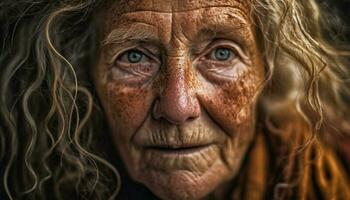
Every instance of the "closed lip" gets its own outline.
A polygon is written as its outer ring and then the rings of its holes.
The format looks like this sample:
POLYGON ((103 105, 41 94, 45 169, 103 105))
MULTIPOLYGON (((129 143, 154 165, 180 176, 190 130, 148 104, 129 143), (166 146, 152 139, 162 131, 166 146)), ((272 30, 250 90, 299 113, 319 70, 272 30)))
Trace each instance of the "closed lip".
POLYGON ((202 150, 207 148, 212 145, 213 145, 213 143, 209 143, 207 144, 192 144, 174 145, 164 144, 148 146, 145 148, 148 150, 155 151, 159 153, 172 154, 185 154, 194 153, 202 150))

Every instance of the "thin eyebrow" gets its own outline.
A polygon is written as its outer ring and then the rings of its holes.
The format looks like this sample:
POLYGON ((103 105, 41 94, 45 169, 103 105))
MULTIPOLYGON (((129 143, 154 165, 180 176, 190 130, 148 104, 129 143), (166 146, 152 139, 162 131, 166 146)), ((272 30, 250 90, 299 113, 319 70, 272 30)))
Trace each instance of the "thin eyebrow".
POLYGON ((127 41, 134 41, 132 40, 139 41, 147 41, 152 40, 150 41, 156 40, 159 38, 158 37, 155 33, 154 29, 155 28, 150 25, 138 22, 138 23, 134 24, 131 26, 125 27, 127 26, 122 26, 115 29, 110 32, 105 38, 102 42, 103 47, 104 46, 110 44, 121 44, 126 42, 127 41))

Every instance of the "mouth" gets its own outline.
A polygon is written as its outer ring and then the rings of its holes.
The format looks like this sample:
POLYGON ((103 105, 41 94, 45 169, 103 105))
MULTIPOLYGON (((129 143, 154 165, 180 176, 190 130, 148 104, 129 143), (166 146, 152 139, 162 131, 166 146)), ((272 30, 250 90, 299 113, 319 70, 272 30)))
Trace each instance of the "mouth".
POLYGON ((209 143, 201 144, 195 143, 197 144, 179 144, 171 146, 167 145, 161 145, 159 144, 146 147, 143 152, 142 159, 147 167, 148 168, 156 171, 171 172, 182 170, 187 171, 204 171, 210 166, 211 166, 218 157, 219 153, 219 148, 216 143, 209 143))
POLYGON ((164 154, 173 155, 186 155, 196 153, 208 148, 213 144, 206 144, 204 145, 191 145, 175 146, 171 146, 163 145, 153 146, 147 147, 147 149, 155 152, 164 154))

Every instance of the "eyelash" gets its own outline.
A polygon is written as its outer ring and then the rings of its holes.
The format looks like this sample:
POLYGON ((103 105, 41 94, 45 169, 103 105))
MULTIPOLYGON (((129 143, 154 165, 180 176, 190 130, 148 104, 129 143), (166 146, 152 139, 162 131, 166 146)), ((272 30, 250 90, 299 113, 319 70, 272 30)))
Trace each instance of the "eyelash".
MULTIPOLYGON (((209 58, 210 55, 214 53, 215 53, 216 50, 221 49, 226 49, 230 51, 232 57, 234 57, 229 61, 237 60, 235 59, 241 58, 241 55, 237 47, 231 46, 232 45, 223 44, 219 42, 219 43, 213 45, 209 45, 209 49, 208 47, 207 50, 200 54, 199 59, 203 59, 201 58, 204 57, 209 58)), ((224 61, 219 61, 215 59, 211 59, 211 61, 221 63, 226 62, 224 61)))
MULTIPOLYGON (((151 60, 150 56, 142 50, 141 50, 137 48, 131 48, 133 49, 129 49, 123 52, 117 56, 117 57, 113 59, 115 61, 112 63, 115 63, 121 60, 125 57, 126 57, 126 60, 130 58, 128 58, 128 53, 136 52, 137 53, 141 53, 142 55, 141 60, 144 59, 151 60)), ((136 65, 140 63, 138 62, 134 62, 136 63, 126 61, 122 61, 124 62, 132 65, 136 64, 136 65)))

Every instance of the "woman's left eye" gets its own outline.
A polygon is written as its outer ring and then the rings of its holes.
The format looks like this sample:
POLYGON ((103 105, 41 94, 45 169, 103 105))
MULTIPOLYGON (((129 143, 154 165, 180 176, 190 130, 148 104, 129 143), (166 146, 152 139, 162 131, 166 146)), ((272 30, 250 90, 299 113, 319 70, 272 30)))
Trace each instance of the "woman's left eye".
POLYGON ((230 49, 229 48, 219 47, 221 48, 217 48, 213 50, 209 53, 209 58, 212 60, 223 61, 227 61, 231 60, 235 56, 234 52, 230 49))

